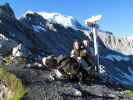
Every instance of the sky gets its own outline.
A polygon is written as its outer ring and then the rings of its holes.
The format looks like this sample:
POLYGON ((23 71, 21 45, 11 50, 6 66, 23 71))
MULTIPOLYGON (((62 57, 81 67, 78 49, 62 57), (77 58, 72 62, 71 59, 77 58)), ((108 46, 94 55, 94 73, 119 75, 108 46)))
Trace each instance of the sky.
POLYGON ((7 2, 10 4, 13 9, 15 13, 16 17, 18 17, 22 15, 28 10, 36 11, 41 12, 39 11, 53 12, 57 12, 66 15, 72 16, 78 20, 83 26, 84 24, 84 20, 85 20, 90 17, 93 16, 100 14, 104 16, 103 17, 102 19, 98 24, 100 25, 100 29, 107 31, 114 32, 112 33, 116 36, 122 37, 125 36, 129 36, 133 35, 133 0, 0 0, 0 4, 7 2))

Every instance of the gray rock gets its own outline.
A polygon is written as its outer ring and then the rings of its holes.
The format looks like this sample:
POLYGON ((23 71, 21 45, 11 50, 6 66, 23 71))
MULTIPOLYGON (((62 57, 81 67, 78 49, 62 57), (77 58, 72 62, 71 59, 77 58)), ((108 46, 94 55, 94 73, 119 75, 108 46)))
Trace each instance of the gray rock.
POLYGON ((106 32, 102 32, 104 31, 98 33, 99 37, 106 47, 112 50, 114 50, 127 55, 133 55, 133 41, 132 37, 131 39, 127 37, 125 37, 121 38, 123 37, 119 38, 121 37, 116 37, 112 34, 110 34, 106 32))
POLYGON ((14 40, 7 37, 2 34, 0 34, 0 54, 3 55, 9 54, 10 51, 11 53, 12 48, 16 46, 17 44, 15 40, 14 42, 14 40))
POLYGON ((10 92, 5 82, 4 81, 0 81, 0 100, 8 100, 9 96, 10 96, 9 92, 10 92))
POLYGON ((24 100, 61 100, 104 100, 102 99, 109 100, 130 100, 130 98, 123 94, 122 96, 120 92, 114 88, 110 87, 107 86, 109 85, 98 83, 92 83, 88 81, 80 84, 72 82, 71 82, 68 80, 57 80, 59 79, 52 80, 49 78, 50 74, 50 72, 45 70, 34 69, 28 68, 24 68, 24 66, 20 65, 12 65, 8 67, 8 69, 9 71, 17 75, 23 82, 29 94, 25 95, 24 100))
POLYGON ((17 46, 12 49, 12 56, 15 57, 29 57, 27 56, 31 55, 30 49, 29 51, 28 49, 23 46, 25 45, 19 44, 17 46))

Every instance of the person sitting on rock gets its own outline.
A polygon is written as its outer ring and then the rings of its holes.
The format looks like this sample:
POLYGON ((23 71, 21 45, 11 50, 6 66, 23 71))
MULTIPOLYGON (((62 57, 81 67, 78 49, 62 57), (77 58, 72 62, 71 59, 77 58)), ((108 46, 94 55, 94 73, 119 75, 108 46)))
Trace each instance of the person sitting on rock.
POLYGON ((74 58, 75 58, 79 63, 81 59, 80 55, 80 52, 81 48, 80 43, 77 39, 75 42, 74 40, 73 46, 73 50, 71 52, 70 56, 74 58))
POLYGON ((95 65, 95 61, 94 56, 93 57, 90 51, 88 38, 86 38, 88 37, 84 38, 82 42, 82 46, 80 52, 80 57, 85 60, 88 64, 89 65, 95 65))
POLYGON ((93 58, 89 50, 89 42, 87 37, 86 36, 83 40, 82 44, 83 43, 82 47, 81 45, 80 47, 80 43, 77 39, 73 44, 73 50, 71 52, 71 57, 75 58, 79 63, 82 63, 84 59, 84 61, 88 64, 88 66, 92 65, 91 66, 95 64, 94 61, 95 63, 94 56, 93 58))
POLYGON ((88 38, 84 38, 82 42, 82 46, 80 51, 80 55, 81 59, 80 63, 83 68, 88 71, 89 75, 92 76, 92 79, 95 75, 95 64, 96 66, 95 60, 90 51, 89 47, 89 43, 88 38))

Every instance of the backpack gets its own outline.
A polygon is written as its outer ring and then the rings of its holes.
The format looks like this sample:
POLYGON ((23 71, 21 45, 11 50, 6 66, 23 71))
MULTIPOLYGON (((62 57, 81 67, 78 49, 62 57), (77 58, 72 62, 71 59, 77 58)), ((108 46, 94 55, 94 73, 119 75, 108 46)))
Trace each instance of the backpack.
POLYGON ((78 74, 80 67, 79 63, 73 58, 69 57, 65 57, 67 58, 63 58, 59 63, 60 66, 59 69, 64 75, 65 76, 71 78, 72 78, 78 74))

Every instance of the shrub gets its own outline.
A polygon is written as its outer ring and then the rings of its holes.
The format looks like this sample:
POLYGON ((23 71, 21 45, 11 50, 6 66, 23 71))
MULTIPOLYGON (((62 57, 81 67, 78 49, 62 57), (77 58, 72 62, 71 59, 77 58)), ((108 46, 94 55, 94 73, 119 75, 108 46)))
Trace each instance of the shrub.
POLYGON ((7 65, 15 63, 21 64, 25 64, 27 62, 26 58, 22 57, 18 57, 14 58, 10 56, 6 56, 4 59, 5 63, 3 64, 7 65))
POLYGON ((10 56, 6 56, 4 59, 5 63, 5 65, 8 65, 13 63, 13 61, 12 61, 10 56))
POLYGON ((11 91, 11 95, 9 99, 10 100, 19 100, 23 97, 26 92, 26 91, 23 85, 22 86, 22 81, 20 79, 16 78, 16 76, 15 75, 10 73, 11 72, 5 71, 7 70, 1 67, 3 66, 0 66, 0 80, 2 80, 6 82, 9 90, 11 91))

